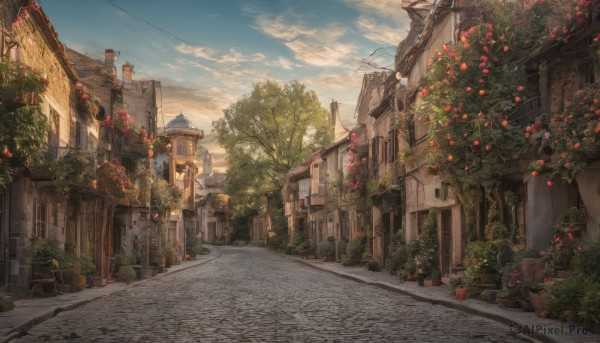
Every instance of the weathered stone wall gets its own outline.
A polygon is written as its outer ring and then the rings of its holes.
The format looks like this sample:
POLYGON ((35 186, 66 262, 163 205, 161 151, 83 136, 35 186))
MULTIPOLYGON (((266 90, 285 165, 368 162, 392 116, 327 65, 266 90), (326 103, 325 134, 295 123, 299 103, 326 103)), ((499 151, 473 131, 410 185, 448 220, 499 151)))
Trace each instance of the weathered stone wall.
POLYGON ((61 44, 56 51, 47 36, 54 34, 47 28, 43 27, 38 18, 31 13, 19 26, 14 26, 13 33, 14 37, 18 42, 20 46, 18 55, 20 61, 30 66, 39 70, 49 79, 50 83, 47 91, 44 95, 44 102, 42 105, 43 112, 49 116, 51 106, 59 115, 59 119, 60 131, 59 135, 60 145, 64 146, 69 143, 71 120, 75 113, 74 107, 75 91, 75 80, 69 71, 65 70, 64 51, 61 44))

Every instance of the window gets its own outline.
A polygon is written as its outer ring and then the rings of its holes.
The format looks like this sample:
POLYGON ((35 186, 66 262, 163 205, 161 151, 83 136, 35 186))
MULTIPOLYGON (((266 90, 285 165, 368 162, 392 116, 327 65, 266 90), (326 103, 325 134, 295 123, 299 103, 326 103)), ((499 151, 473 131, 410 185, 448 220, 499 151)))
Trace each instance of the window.
POLYGON ((319 181, 320 172, 319 168, 319 164, 315 164, 312 166, 311 181, 311 194, 315 194, 318 193, 319 181))
POLYGON ((184 156, 193 154, 192 153, 192 141, 189 139, 185 137, 178 137, 176 141, 176 146, 177 144, 176 150, 176 154, 184 156))
POLYGON ((34 210, 34 226, 33 235, 42 238, 47 238, 47 204, 35 201, 34 210))

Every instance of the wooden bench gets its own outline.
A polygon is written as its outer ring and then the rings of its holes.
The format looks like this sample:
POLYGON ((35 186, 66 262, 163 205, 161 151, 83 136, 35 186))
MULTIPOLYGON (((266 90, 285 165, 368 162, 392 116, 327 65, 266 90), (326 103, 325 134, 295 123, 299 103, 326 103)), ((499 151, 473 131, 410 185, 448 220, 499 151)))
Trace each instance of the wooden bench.
POLYGON ((32 266, 31 270, 32 274, 31 281, 31 292, 34 297, 36 294, 43 295, 44 290, 45 291, 49 292, 51 295, 56 296, 61 293, 61 287, 63 283, 62 272, 59 270, 48 270, 44 264, 38 263, 32 263, 31 266, 32 266))

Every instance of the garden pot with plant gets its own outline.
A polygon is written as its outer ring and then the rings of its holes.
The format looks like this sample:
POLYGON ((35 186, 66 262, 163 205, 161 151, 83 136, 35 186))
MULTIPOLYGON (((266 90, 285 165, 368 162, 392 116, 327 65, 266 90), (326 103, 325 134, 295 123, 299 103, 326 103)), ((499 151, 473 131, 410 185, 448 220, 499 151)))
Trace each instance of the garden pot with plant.
POLYGON ((441 278, 441 273, 436 269, 435 269, 431 272, 432 286, 441 286, 442 283, 441 278))
POLYGON ((418 273, 416 276, 416 280, 419 286, 423 287, 424 286, 426 285, 424 284, 425 274, 423 273, 418 273))
POLYGON ((469 292, 469 287, 466 285, 460 285, 455 288, 455 295, 456 299, 460 300, 464 300, 468 298, 469 292))

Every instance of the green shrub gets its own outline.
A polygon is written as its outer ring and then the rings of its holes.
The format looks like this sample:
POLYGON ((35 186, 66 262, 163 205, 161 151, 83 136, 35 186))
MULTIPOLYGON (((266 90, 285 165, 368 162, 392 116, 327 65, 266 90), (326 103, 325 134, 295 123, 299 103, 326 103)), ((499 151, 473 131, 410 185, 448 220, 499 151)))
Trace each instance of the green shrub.
POLYGON ((195 235, 192 234, 187 238, 186 243, 186 253, 192 258, 196 257, 199 253, 200 249, 200 243, 198 239, 195 235))
POLYGON ((69 253, 65 253, 62 258, 59 262, 60 268, 65 269, 73 268, 78 269, 81 273, 85 274, 94 272, 97 268, 90 258, 83 256, 78 256, 69 253))
POLYGON ((512 261, 513 257, 513 252, 508 241, 505 240, 495 241, 496 249, 498 252, 496 264, 498 270, 502 270, 506 265, 512 261))
POLYGON ((439 261, 438 260, 438 246, 437 223, 437 211, 433 208, 429 213, 423 227, 423 231, 420 238, 420 248, 418 253, 415 257, 415 261, 418 269, 422 270, 425 273, 430 273, 432 269, 438 268, 439 261))
POLYGON ((129 265, 126 266, 122 266, 119 268, 118 277, 119 281, 128 283, 129 284, 136 280, 137 278, 135 271, 133 267, 129 265))
POLYGON ((13 299, 10 295, 6 294, 0 294, 0 312, 6 312, 14 309, 14 303, 13 299))
POLYGON ((392 274, 397 273, 406 262, 408 258, 408 251, 405 240, 404 235, 402 230, 398 230, 394 236, 389 248, 389 254, 390 256, 389 261, 386 265, 386 269, 392 274))
POLYGON ((598 285, 589 279, 575 278, 571 278, 557 284, 552 292, 552 297, 548 302, 548 317, 559 319, 563 321, 572 320, 577 320, 577 314, 581 307, 583 296, 589 291, 598 285))
POLYGON ((379 261, 371 260, 367 265, 367 269, 375 272, 380 271, 379 261))
POLYGON ((367 238, 365 234, 361 234, 361 235, 355 238, 351 239, 347 246, 347 258, 348 260, 346 265, 357 265, 361 263, 362 257, 366 247, 366 242, 367 238))
POLYGON ((585 248, 581 253, 578 258, 577 268, 581 275, 587 277, 594 279, 596 281, 600 282, 600 243, 596 243, 585 248))
POLYGON ((130 255, 128 255, 124 253, 120 253, 115 256, 115 262, 117 266, 117 267, 122 266, 124 266, 134 264, 134 257, 130 255))
MULTIPOLYGON (((32 236, 30 240, 30 245, 27 250, 27 254, 31 257, 33 262, 50 265, 52 260, 61 261, 64 257, 64 251, 60 247, 58 241, 53 239, 43 239, 36 236, 32 236)), ((60 261, 59 266, 60 268, 60 261)))
POLYGON ((498 273, 497 266, 498 253, 497 246, 491 241, 473 241, 468 243, 465 249, 465 254, 464 263, 467 268, 466 271, 467 276, 471 277, 477 274, 486 273, 498 273))
POLYGON ((581 321, 591 329, 592 332, 596 333, 600 333, 600 284, 596 283, 589 287, 583 297, 581 301, 581 306, 578 313, 578 316, 581 321))
POLYGON ((331 237, 328 237, 328 239, 320 243, 318 247, 317 248, 316 253, 319 258, 322 258, 328 261, 332 261, 335 260, 335 238, 331 237))
POLYGON ((285 251, 287 247, 288 237, 288 236, 283 234, 279 234, 272 237, 267 237, 266 242, 267 247, 274 250, 281 251, 285 251))

